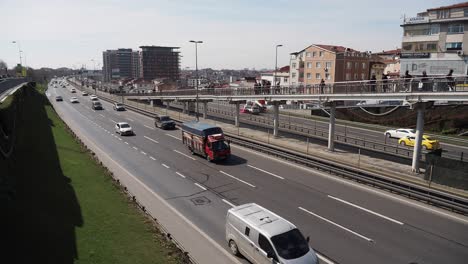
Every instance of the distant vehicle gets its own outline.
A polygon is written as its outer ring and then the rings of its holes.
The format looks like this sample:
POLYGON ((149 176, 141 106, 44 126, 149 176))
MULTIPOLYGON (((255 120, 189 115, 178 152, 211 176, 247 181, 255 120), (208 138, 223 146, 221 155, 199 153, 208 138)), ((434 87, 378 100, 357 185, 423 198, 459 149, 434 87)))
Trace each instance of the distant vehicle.
POLYGON ((114 110, 119 111, 125 111, 125 108, 123 104, 121 103, 114 103, 113 108, 114 110))
POLYGON ((88 96, 88 93, 84 91, 82 92, 82 96, 88 96))
POLYGON ((71 103, 79 103, 79 101, 77 97, 71 97, 70 100, 71 103))
POLYGON ((55 99, 57 101, 63 101, 63 97, 61 96, 56 96, 55 99))
POLYGON ((97 101, 93 101, 90 103, 92 104, 91 107, 93 110, 103 110, 103 108, 101 102, 97 101))
POLYGON ((401 128, 399 129, 394 129, 385 131, 385 136, 389 138, 402 138, 408 136, 410 136, 415 137, 415 133, 416 133, 415 129, 405 129, 401 128))
POLYGON ((133 135, 134 133, 132 128, 128 123, 124 122, 119 122, 115 125, 115 129, 116 133, 117 133, 123 136, 126 135, 133 135))
POLYGON ((222 160, 229 158, 231 153, 230 148, 229 142, 226 143, 222 129, 219 127, 204 123, 196 122, 186 122, 181 125, 182 133, 182 140, 183 144, 187 146, 190 151, 194 154, 198 154, 204 157, 209 161, 222 160))
POLYGON ((174 129, 175 127, 175 123, 169 116, 163 115, 156 115, 155 118, 155 126, 156 128, 167 129, 174 129))
MULTIPOLYGON (((421 144, 424 149, 429 150, 435 150, 440 148, 440 144, 439 141, 427 135, 423 135, 421 144)), ((399 139, 398 143, 404 146, 409 146, 413 147, 415 144, 415 137, 411 136, 407 136, 400 139, 399 139)))
POLYGON ((291 264, 318 264, 318 259, 316 254, 313 249, 308 245, 309 237, 305 238, 296 226, 278 215, 254 203, 239 205, 228 210, 226 218, 226 240, 232 253, 237 256, 242 255, 253 263, 258 264, 274 263, 291 264))
POLYGON ((70 92, 71 90, 71 93, 76 93, 76 89, 75 88, 71 88, 70 92))
POLYGON ((91 95, 90 98, 91 101, 98 101, 99 100, 97 96, 93 95, 91 95))
POLYGON ((240 111, 242 113, 248 113, 256 115, 260 113, 260 108, 255 104, 251 102, 249 102, 244 105, 240 111))

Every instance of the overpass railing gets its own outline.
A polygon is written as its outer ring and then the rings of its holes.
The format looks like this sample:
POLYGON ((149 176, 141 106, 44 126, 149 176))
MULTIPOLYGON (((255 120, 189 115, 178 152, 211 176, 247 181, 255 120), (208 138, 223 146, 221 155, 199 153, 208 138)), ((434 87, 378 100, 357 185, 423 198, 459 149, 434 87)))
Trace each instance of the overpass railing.
MULTIPOLYGON (((296 94, 300 95, 315 94, 361 94, 384 93, 401 93, 424 92, 468 92, 468 76, 458 76, 456 77, 422 77, 379 80, 354 81, 307 85, 275 86, 266 86, 256 85, 248 87, 208 88, 203 88, 198 90, 198 95, 226 96, 247 95, 292 95, 296 94)), ((171 90, 146 93, 118 93, 117 90, 112 92, 124 96, 137 96, 141 95, 154 96, 196 96, 196 89, 184 89, 182 90, 171 90)))

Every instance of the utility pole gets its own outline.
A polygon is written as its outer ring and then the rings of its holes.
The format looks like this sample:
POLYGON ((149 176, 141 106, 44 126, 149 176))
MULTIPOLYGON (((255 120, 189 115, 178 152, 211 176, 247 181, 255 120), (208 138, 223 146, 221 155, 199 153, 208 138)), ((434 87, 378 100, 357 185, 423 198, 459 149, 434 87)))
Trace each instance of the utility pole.
POLYGON ((198 85, 199 79, 198 70, 198 66, 197 49, 197 45, 203 43, 203 41, 199 41, 192 40, 188 41, 195 44, 196 66, 196 117, 197 123, 199 120, 199 108, 198 101, 199 103, 198 92, 198 85))
MULTIPOLYGON (((275 70, 273 76, 273 82, 272 87, 275 87, 276 89, 276 80, 277 64, 278 48, 283 46, 282 44, 278 44, 277 46, 276 44, 275 62, 275 70)), ((273 95, 273 91, 271 91, 272 93, 273 95)))

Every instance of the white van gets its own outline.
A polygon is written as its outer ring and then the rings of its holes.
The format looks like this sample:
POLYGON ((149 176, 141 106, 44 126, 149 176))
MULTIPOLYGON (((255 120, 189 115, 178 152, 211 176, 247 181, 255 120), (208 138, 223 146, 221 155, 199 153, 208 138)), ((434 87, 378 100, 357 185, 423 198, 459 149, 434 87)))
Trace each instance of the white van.
POLYGON ((278 263, 285 264, 318 264, 318 259, 314 251, 309 247, 308 242, 309 238, 305 239, 301 232, 293 224, 270 211, 254 203, 250 203, 231 208, 228 211, 226 221, 226 239, 233 254, 236 255, 242 255, 253 263, 264 264, 278 263))

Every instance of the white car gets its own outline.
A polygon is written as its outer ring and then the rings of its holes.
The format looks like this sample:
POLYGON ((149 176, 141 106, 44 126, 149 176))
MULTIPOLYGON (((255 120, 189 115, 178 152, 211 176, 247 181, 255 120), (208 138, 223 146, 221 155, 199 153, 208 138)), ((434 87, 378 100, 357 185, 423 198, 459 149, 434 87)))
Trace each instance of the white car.
POLYGON ((99 100, 97 96, 95 95, 91 95, 90 98, 91 101, 98 101, 99 100))
POLYGON ((414 137, 416 132, 415 129, 405 129, 401 128, 399 129, 394 129, 385 131, 385 136, 389 138, 402 138, 407 136, 414 137))
POLYGON ((82 96, 88 96, 88 93, 84 91, 82 92, 82 96))
POLYGON ((73 87, 70 91, 72 92, 70 93, 76 93, 76 89, 74 88, 73 87))
POLYGON ((79 103, 79 101, 77 97, 71 97, 70 100, 71 103, 79 103))
POLYGON ((124 122, 118 122, 115 126, 116 133, 120 134, 121 135, 133 135, 134 133, 131 126, 128 123, 124 122))

